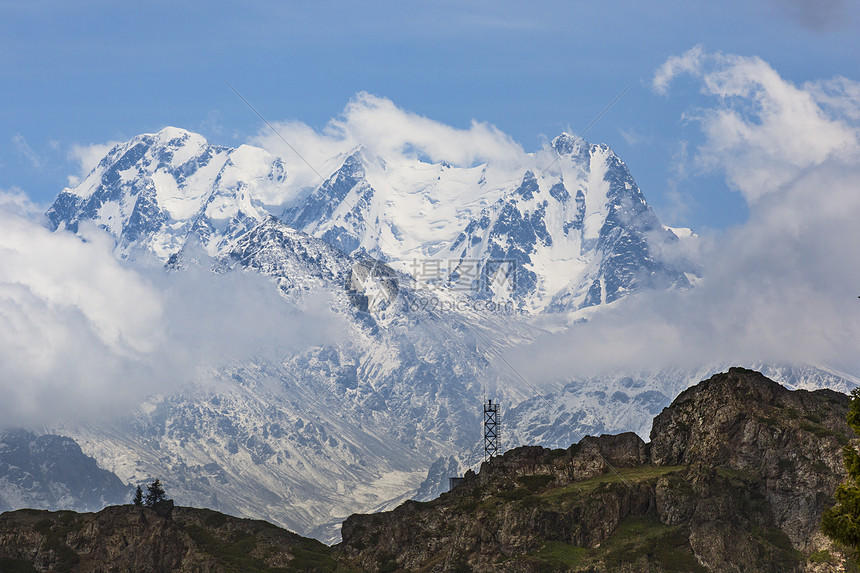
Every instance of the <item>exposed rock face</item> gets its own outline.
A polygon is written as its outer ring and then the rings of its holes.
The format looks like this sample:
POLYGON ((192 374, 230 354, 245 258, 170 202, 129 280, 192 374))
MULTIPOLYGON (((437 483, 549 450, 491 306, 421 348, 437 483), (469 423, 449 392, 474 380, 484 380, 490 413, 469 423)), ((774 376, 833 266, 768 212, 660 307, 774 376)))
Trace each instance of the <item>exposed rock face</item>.
POLYGON ((833 504, 831 495, 844 476, 840 452, 852 434, 845 421, 849 397, 832 391, 789 391, 756 372, 734 368, 685 391, 655 419, 649 445, 633 434, 584 439, 565 451, 523 446, 483 465, 479 474, 470 473, 456 489, 429 503, 408 502, 390 513, 351 516, 342 526, 343 542, 337 549, 365 570, 376 571, 398 567, 407 570, 448 571, 467 566, 479 571, 782 571, 827 570, 832 565, 807 562, 816 550, 816 561, 838 560, 832 546, 817 532, 822 510, 833 504))
POLYGON ((152 509, 125 505, 110 507, 94 514, 21 510, 0 515, 0 571, 59 571, 98 572, 111 571, 135 573, 164 572, 281 571, 334 570, 336 565, 327 547, 317 541, 304 538, 265 522, 234 518, 210 510, 178 507, 173 510, 172 519, 161 517, 152 509))
POLYGON ((847 400, 845 395, 829 390, 791 392, 756 372, 734 368, 725 375, 716 376, 680 394, 672 405, 655 418, 651 435, 652 462, 658 465, 696 464, 708 468, 720 467, 757 477, 759 491, 765 497, 776 526, 785 532, 798 549, 807 549, 817 531, 820 513, 833 504, 829 496, 844 478, 841 449, 853 434, 845 419, 847 400))

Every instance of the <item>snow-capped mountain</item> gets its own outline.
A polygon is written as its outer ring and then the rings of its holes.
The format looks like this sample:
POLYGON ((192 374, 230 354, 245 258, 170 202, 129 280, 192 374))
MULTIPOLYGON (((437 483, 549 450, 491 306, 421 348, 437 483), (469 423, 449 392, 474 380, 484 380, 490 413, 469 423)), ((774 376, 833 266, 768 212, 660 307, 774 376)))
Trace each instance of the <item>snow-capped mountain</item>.
POLYGON ((689 287, 685 273, 654 258, 650 242, 675 242, 680 238, 660 224, 623 162, 605 145, 593 145, 565 133, 553 140, 550 155, 534 156, 534 166, 510 170, 487 164, 470 168, 456 168, 446 164, 427 164, 417 159, 392 161, 373 157, 360 148, 306 200, 281 215, 288 224, 324 239, 345 252, 363 251, 411 270, 418 279, 467 292, 478 298, 511 300, 517 309, 530 312, 571 310, 610 302, 641 288, 689 287), (538 170, 541 159, 549 166, 538 170))
POLYGON ((109 232, 116 241, 116 254, 125 258, 150 251, 163 260, 179 251, 190 237, 195 237, 212 254, 225 250, 230 242, 245 233, 268 215, 261 202, 271 196, 274 188, 279 201, 285 170, 281 161, 261 149, 244 145, 236 149, 210 145, 202 136, 174 128, 166 128, 156 134, 141 135, 114 147, 81 183, 62 192, 46 214, 54 227, 77 231, 80 222, 91 222, 109 232))
POLYGON ((210 145, 202 136, 172 127, 155 134, 141 135, 112 149, 80 185, 63 191, 47 213, 53 228, 75 230, 85 220, 107 230, 117 242, 116 253, 123 258, 150 252, 165 261, 193 237, 214 257, 229 251, 232 244, 269 215, 275 215, 290 226, 322 239, 346 254, 367 253, 427 284, 443 285, 481 299, 508 301, 518 310, 530 312, 571 310, 610 302, 642 288, 689 287, 686 272, 658 260, 661 243, 679 241, 678 236, 660 224, 623 162, 606 145, 593 145, 565 133, 556 138, 547 152, 528 157, 533 164, 514 168, 487 164, 467 168, 425 162, 417 158, 380 158, 360 147, 344 158, 339 168, 314 190, 296 189, 278 158, 261 149, 245 145, 235 149, 210 145))
POLYGON ((572 444, 587 432, 638 430, 680 390, 706 375, 670 372, 560 383, 558 387, 534 388, 507 364, 505 349, 540 335, 540 314, 598 307, 641 289, 689 287, 688 269, 675 268, 658 257, 665 245, 692 238, 661 226, 627 169, 611 149, 564 134, 522 164, 457 167, 413 157, 378 157, 361 147, 325 163, 337 166, 313 189, 294 184, 279 158, 250 145, 232 149, 211 145, 198 135, 169 127, 114 147, 78 186, 62 191, 47 214, 54 230, 77 232, 86 224, 102 227, 115 241, 115 255, 130 262, 155 256, 174 275, 195 267, 220 273, 253 273, 269 277, 285 301, 300 311, 321 304, 340 322, 338 340, 268 355, 233 356, 199 366, 193 386, 177 379, 177 392, 152 397, 137 410, 111 423, 58 428, 129 484, 159 475, 178 503, 209 506, 232 514, 263 518, 331 542, 338 536, 332 526, 352 512, 374 511, 411 495, 432 496, 446 486, 445 472, 458 471, 481 459, 480 405, 488 393, 504 404, 505 447, 528 441, 552 445, 572 444))

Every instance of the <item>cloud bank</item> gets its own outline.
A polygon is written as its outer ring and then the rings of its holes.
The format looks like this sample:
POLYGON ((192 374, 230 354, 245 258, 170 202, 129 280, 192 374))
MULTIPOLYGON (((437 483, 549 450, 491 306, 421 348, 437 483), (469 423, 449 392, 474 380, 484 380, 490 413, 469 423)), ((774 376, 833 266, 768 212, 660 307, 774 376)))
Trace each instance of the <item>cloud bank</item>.
POLYGON ((844 77, 794 86, 759 58, 707 53, 697 47, 681 56, 670 58, 657 70, 652 83, 657 92, 668 94, 672 80, 683 73, 696 77, 713 106, 695 111, 705 142, 692 154, 698 164, 724 174, 727 184, 742 194, 751 209, 748 222, 725 233, 702 252, 703 279, 698 287, 684 292, 647 293, 632 297, 559 335, 548 335, 516 353, 517 368, 537 382, 618 370, 646 370, 717 363, 747 364, 761 362, 825 364, 860 375, 857 350, 860 346, 860 196, 860 134, 857 126, 860 84, 844 77))
POLYGON ((19 426, 31 427, 106 418, 127 412, 150 394, 181 389, 186 384, 208 382, 201 368, 254 358, 275 361, 313 345, 336 342, 345 330, 324 299, 311 302, 302 310, 282 299, 268 278, 249 272, 211 273, 207 266, 166 274, 161 266, 131 268, 113 258, 111 239, 99 229, 81 229, 82 238, 66 232, 51 232, 41 223, 42 211, 19 192, 0 192, 0 396, 0 427, 19 426))
POLYGON ((124 392, 134 395, 133 386, 142 381, 134 374, 137 361, 153 351, 162 339, 163 306, 155 290, 135 274, 123 268, 112 256, 110 246, 96 235, 87 243, 72 235, 52 233, 30 217, 36 209, 20 194, 0 194, 0 303, 0 392, 0 418, 4 425, 23 424, 29 421, 44 422, 61 417, 73 403, 84 416, 107 406, 102 397, 110 396, 115 399, 124 392))

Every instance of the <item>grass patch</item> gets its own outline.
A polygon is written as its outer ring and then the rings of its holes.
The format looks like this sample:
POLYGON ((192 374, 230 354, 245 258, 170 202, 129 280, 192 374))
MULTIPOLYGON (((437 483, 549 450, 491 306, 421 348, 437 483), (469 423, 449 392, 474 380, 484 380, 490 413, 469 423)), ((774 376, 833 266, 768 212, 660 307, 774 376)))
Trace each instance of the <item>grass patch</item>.
POLYGON ((668 526, 663 524, 654 516, 637 516, 624 519, 614 534, 600 547, 607 552, 601 560, 609 571, 615 570, 624 565, 629 565, 639 561, 656 563, 666 572, 683 572, 706 573, 706 569, 698 563, 688 545, 687 532, 680 526, 668 526))
POLYGON ((226 572, 268 572, 272 571, 262 560, 249 556, 256 546, 256 540, 252 535, 237 531, 226 542, 215 537, 202 527, 195 524, 185 526, 185 531, 197 545, 201 552, 214 556, 226 572))
POLYGON ((789 570, 794 569, 803 562, 804 558, 803 554, 792 546, 790 539, 786 533, 778 529, 770 528, 757 533, 756 537, 758 537, 773 548, 773 552, 765 560, 761 562, 762 566, 769 565, 777 565, 779 570, 789 570))
POLYGON ((60 573, 67 573, 73 570, 80 561, 80 556, 63 541, 64 536, 73 531, 80 531, 84 524, 69 518, 74 516, 73 512, 64 512, 59 516, 59 521, 64 521, 66 525, 57 525, 49 518, 41 519, 34 524, 34 530, 46 538, 45 548, 54 552, 57 560, 50 570, 60 573))
POLYGON ((816 460, 812 465, 814 471, 820 474, 825 473, 830 473, 830 468, 827 464, 820 460, 816 460))
POLYGON ((837 434, 831 430, 820 425, 815 423, 806 422, 802 421, 800 424, 800 428, 805 431, 809 432, 819 438, 825 438, 830 436, 834 436, 837 434))
POLYGON ((378 569, 379 573, 391 573, 398 570, 398 566, 395 560, 393 555, 386 553, 380 553, 378 557, 378 569))
POLYGON ((717 467, 717 475, 728 480, 738 482, 746 482, 753 481, 757 478, 753 473, 747 470, 728 467, 726 466, 717 467))
POLYGON ((298 547, 291 550, 294 558, 289 567, 284 571, 306 572, 333 572, 340 571, 339 566, 335 559, 329 554, 328 549, 322 544, 319 545, 324 549, 313 547, 298 547))
POLYGON ((517 480, 523 487, 531 491, 535 491, 544 487, 554 480, 555 476, 547 474, 539 474, 537 475, 526 475, 518 477, 517 480))
POLYGON ((538 559, 552 563, 550 564, 572 567, 579 566, 583 564, 588 555, 589 550, 585 548, 572 545, 557 541, 548 541, 533 555, 538 559))
POLYGON ((213 512, 204 519, 205 525, 209 527, 216 528, 223 526, 227 521, 227 516, 221 513, 213 512))
POLYGON ((508 490, 499 492, 496 496, 507 501, 518 501, 526 498, 532 494, 528 489, 520 487, 513 490, 508 490))
POLYGON ((830 563, 834 562, 834 558, 828 550, 821 550, 813 552, 809 557, 808 561, 812 563, 830 563))
POLYGON ((780 471, 790 471, 794 469, 794 462, 788 459, 780 458, 778 461, 778 467, 780 471))
POLYGON ((635 468, 619 468, 615 472, 611 471, 600 476, 574 482, 566 486, 552 489, 537 496, 549 502, 558 503, 564 499, 592 493, 596 490, 609 484, 650 480, 684 470, 688 466, 643 466, 635 468))
POLYGON ((553 449, 546 453, 546 457, 549 462, 566 456, 568 452, 564 449, 553 449))
POLYGON ((628 516, 621 522, 615 532, 598 547, 592 548, 580 547, 557 541, 546 541, 540 549, 521 557, 525 560, 541 565, 546 571, 592 571, 599 570, 614 571, 639 567, 645 570, 657 569, 666 572, 706 573, 706 569, 697 562, 688 543, 689 531, 681 526, 670 526, 662 524, 655 516, 628 516))

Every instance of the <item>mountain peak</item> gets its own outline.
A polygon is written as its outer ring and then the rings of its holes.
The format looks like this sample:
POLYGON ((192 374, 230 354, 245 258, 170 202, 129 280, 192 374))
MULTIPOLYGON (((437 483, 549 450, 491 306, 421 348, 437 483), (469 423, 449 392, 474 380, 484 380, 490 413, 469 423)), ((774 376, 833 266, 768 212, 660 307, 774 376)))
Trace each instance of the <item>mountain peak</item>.
POLYGON ((91 221, 108 232, 116 242, 116 254, 123 258, 133 257, 137 252, 149 252, 165 260, 181 249, 190 234, 196 235, 211 254, 227 248, 227 244, 267 215, 260 205, 269 202, 283 202, 282 193, 279 188, 286 174, 282 161, 262 149, 249 146, 233 149, 209 144, 203 136, 180 128, 167 127, 156 133, 140 135, 114 147, 79 185, 61 192, 47 214, 53 229, 64 228, 76 232, 80 221, 91 221))
POLYGON ((585 140, 578 136, 563 131, 561 134, 554 138, 551 142, 552 148, 556 150, 556 152, 562 155, 568 155, 572 154, 581 146, 586 143, 585 140))
POLYGON ((202 135, 192 132, 182 128, 171 126, 166 126, 154 134, 161 140, 185 139, 193 136, 205 140, 202 135))

